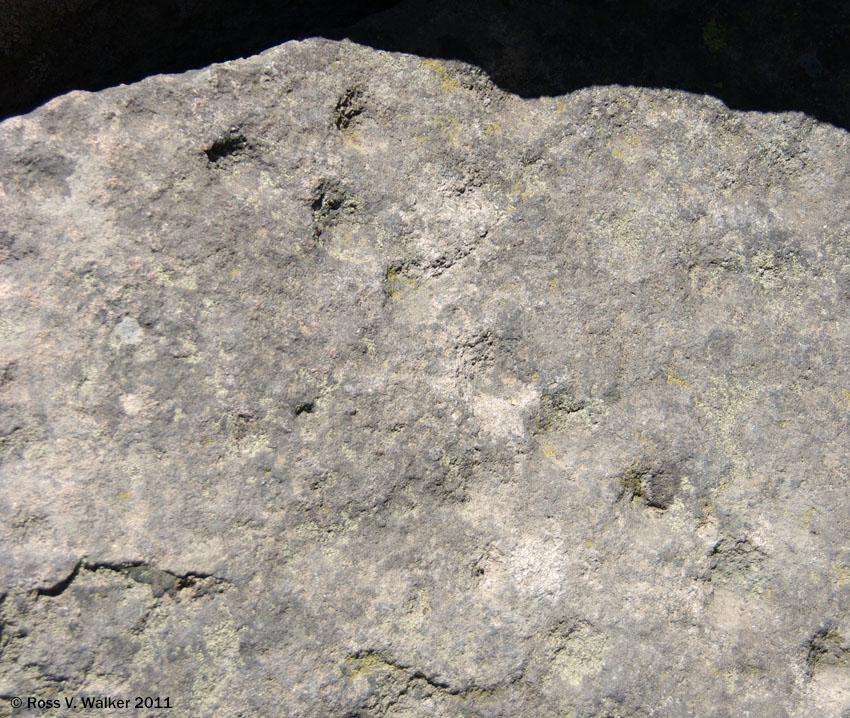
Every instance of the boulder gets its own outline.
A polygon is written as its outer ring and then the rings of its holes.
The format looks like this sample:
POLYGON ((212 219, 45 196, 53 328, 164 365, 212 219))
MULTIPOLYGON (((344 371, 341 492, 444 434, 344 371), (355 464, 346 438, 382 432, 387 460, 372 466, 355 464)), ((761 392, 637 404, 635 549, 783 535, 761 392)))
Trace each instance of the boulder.
POLYGON ((123 700, 163 715, 406 716, 842 716, 850 703, 850 558, 847 478, 850 467, 850 243, 848 133, 800 113, 735 112, 710 96, 626 86, 593 86, 562 96, 525 99, 503 92, 475 66, 314 39, 287 43, 254 57, 96 92, 73 92, 0 126, 0 695, 23 700, 21 715, 36 715, 37 701, 60 700, 51 715, 77 715, 82 699, 123 700))

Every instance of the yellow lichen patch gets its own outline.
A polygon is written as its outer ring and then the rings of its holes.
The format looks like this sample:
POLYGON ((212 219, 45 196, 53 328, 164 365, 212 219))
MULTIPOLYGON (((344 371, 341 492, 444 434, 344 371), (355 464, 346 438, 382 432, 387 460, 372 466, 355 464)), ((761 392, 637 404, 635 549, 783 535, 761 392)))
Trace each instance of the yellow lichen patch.
POLYGON ((460 84, 451 71, 443 65, 440 61, 433 59, 425 59, 424 63, 440 80, 443 93, 448 94, 456 92, 461 88, 460 84))
MULTIPOLYGON (((539 193, 546 193, 548 190, 545 182, 541 181, 538 173, 539 169, 533 164, 522 167, 520 173, 511 189, 511 194, 518 197, 523 201, 533 197, 539 193)), ((509 211, 513 209, 509 207, 509 211)))
POLYGON ((512 189, 512 194, 520 196, 523 201, 527 199, 531 195, 524 189, 522 180, 518 180, 515 184, 512 189))
POLYGON ((511 191, 513 195, 518 196, 523 201, 527 200, 535 195, 535 188, 529 180, 525 177, 522 177, 516 181, 511 191))
POLYGON ((349 675, 353 678, 361 676, 368 676, 383 672, 404 672, 401 668, 393 665, 376 654, 369 654, 359 657, 346 657, 345 662, 346 666, 350 672, 349 675))
POLYGON ((700 389, 701 398, 703 402, 701 409, 718 429, 720 445, 731 462, 733 476, 738 480, 748 475, 746 452, 741 446, 740 437, 740 428, 742 419, 750 414, 761 399, 765 389, 749 381, 743 381, 726 376, 710 377, 700 389))
MULTIPOLYGON (((423 627, 430 619, 432 612, 432 605, 431 598, 427 590, 418 590, 418 596, 411 601, 403 615, 396 617, 400 627, 406 632, 412 633, 421 631, 423 627)), ((408 564, 408 568, 412 570, 421 569, 419 559, 408 564)))
POLYGON ((843 565, 833 561, 831 565, 831 570, 834 577, 834 582, 839 586, 850 585, 850 565, 843 565))
POLYGON ((400 301, 404 296, 418 285, 418 280, 414 277, 409 276, 402 268, 396 267, 389 267, 386 272, 386 296, 393 301, 400 301))
POLYGON ((204 627, 201 633, 202 649, 187 649, 186 653, 194 659, 195 665, 191 695, 199 713, 215 712, 213 706, 219 706, 227 690, 226 677, 239 670, 240 655, 239 650, 239 633, 231 617, 227 615, 218 625, 204 627))
POLYGON ((360 131, 349 128, 346 128, 342 133, 343 144, 348 147, 359 150, 363 148, 362 134, 360 131))
POLYGON ((638 460, 634 460, 631 466, 624 474, 622 478, 622 485, 623 491, 626 496, 630 496, 634 501, 642 498, 644 492, 643 475, 637 467, 639 464, 638 460))
POLYGON ((153 267, 152 272, 155 281, 159 286, 168 287, 172 286, 193 291, 197 290, 197 278, 193 275, 187 275, 181 276, 174 269, 166 268, 162 263, 155 263, 153 267))
POLYGON ((93 365, 86 365, 83 370, 83 375, 78 385, 78 390, 82 398, 87 399, 91 399, 95 397, 99 375, 99 371, 97 367, 93 365))
POLYGON ((552 461, 557 461, 562 458, 562 453, 551 444, 545 444, 540 448, 545 458, 552 461))
POLYGON ((231 450, 232 455, 239 455, 254 456, 260 453, 271 451, 271 447, 265 434, 260 434, 247 437, 231 450))
POLYGON ((485 129, 485 134, 490 135, 498 135, 502 134, 502 129, 497 123, 493 122, 488 122, 488 123, 485 129))
POLYGON ((362 233, 357 225, 346 227, 337 227, 333 229, 328 239, 322 244, 330 257, 349 263, 359 265, 367 264, 374 260, 373 243, 362 233))
MULTIPOLYGON (((754 253, 749 261, 748 277, 766 290, 775 290, 787 286, 789 282, 798 282, 806 278, 807 273, 799 258, 794 253, 782 253, 767 249, 762 249, 754 253)), ((770 308, 782 319, 787 311, 787 305, 783 302, 770 308)))
POLYGON ((608 637, 586 624, 580 624, 566 635, 556 640, 550 667, 549 678, 560 678, 575 686, 579 685, 584 677, 599 672, 604 664, 604 655, 608 645, 608 637))
POLYGON ((846 389, 842 390, 842 395, 845 401, 849 404, 850 404, 850 390, 846 389))
POLYGON ((558 288, 559 281, 556 277, 548 281, 548 290, 553 293, 557 292, 558 288))
MULTIPOLYGON (((691 533, 697 530, 704 518, 696 516, 695 514, 688 510, 682 498, 676 496, 669 505, 666 510, 666 517, 668 524, 671 528, 691 533)), ((683 479, 682 484, 687 488, 687 480, 683 479)))
POLYGON ((648 277, 644 259, 655 243, 654 237, 659 238, 664 236, 668 230, 656 218, 652 217, 643 209, 632 205, 613 215, 598 211, 591 216, 593 240, 605 248, 604 255, 608 270, 620 281, 636 282, 648 277))
POLYGON ((688 385, 686 381, 675 374, 675 366, 671 363, 667 368, 667 383, 670 384, 675 385, 684 390, 688 390, 688 385))
POLYGON ((556 109, 556 113, 560 114, 566 111, 566 103, 562 100, 557 102, 556 109))
POLYGON ((609 146, 612 156, 623 159, 629 155, 631 150, 637 147, 640 143, 639 138, 634 136, 625 136, 621 135, 609 141, 609 146))
POLYGON ((434 118, 440 134, 447 143, 452 146, 460 146, 460 119, 451 115, 439 115, 434 118))
POLYGON ((808 530, 813 514, 816 513, 815 509, 810 508, 805 511, 803 515, 803 526, 808 530))
POLYGON ((23 423, 23 425, 10 433, 0 437, 0 464, 4 458, 13 453, 19 453, 26 461, 34 461, 44 457, 48 452, 47 434, 41 424, 33 417, 29 417, 23 423))

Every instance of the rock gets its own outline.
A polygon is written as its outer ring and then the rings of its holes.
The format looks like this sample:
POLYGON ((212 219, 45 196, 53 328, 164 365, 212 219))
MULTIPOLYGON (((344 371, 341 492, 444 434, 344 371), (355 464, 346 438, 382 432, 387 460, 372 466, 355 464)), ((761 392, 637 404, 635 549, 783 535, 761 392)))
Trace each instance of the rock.
POLYGON ((846 476, 850 461, 850 370, 847 133, 798 113, 738 113, 709 96, 611 85, 528 101, 502 92, 473 66, 371 50, 346 41, 312 40, 285 44, 252 58, 94 93, 74 92, 0 126, 0 593, 0 695, 28 700, 78 701, 83 697, 150 698, 167 715, 372 716, 840 716, 850 700, 850 556, 846 476))
POLYGON ((839 0, 764 0, 756 4, 728 0, 641 0, 596 2, 408 0, 280 1, 276 0, 138 0, 118 2, 87 0, 3 0, 0 29, 0 117, 27 112, 50 98, 75 89, 94 90, 135 81, 152 74, 179 72, 254 54, 293 39, 318 36, 353 41, 380 49, 462 61, 482 68, 499 88, 525 97, 558 96, 589 86, 614 84, 677 89, 720 97, 729 108, 751 111, 802 111, 816 118, 850 130, 850 66, 847 61, 846 31, 850 24, 850 5, 839 0))
POLYGON ((331 27, 346 27, 393 4, 396 0, 351 0, 318 4, 304 0, 244 0, 238 4, 224 0, 138 0, 103 3, 96 0, 2 0, 0 28, 0 116, 27 111, 52 97, 74 89, 93 90, 138 80, 150 74, 181 71, 252 54, 293 38, 329 33, 331 27))

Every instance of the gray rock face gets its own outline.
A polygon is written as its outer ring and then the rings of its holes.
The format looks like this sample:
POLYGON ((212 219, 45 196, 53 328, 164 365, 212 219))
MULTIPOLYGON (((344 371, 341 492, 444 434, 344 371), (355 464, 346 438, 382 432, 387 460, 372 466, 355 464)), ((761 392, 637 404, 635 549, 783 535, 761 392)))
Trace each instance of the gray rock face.
POLYGON ((15 714, 9 696, 62 701, 49 715, 77 715, 63 701, 89 696, 169 698, 171 707, 145 715, 418 716, 845 716, 850 705, 850 518, 847 493, 850 462, 850 220, 847 133, 798 114, 735 114, 710 97, 636 88, 597 87, 556 98, 522 100, 502 93, 473 68, 315 39, 285 45, 250 59, 92 94, 73 93, 0 125, 0 676, 1 714, 15 714))

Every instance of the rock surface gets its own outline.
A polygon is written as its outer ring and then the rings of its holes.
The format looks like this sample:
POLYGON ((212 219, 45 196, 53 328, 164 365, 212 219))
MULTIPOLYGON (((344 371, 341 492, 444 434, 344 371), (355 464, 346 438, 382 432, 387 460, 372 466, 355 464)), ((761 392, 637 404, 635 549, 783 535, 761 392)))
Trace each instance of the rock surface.
POLYGON ((850 187, 848 134, 800 114, 736 113, 712 97, 626 87, 593 87, 561 97, 526 100, 503 93, 474 67, 370 50, 346 41, 292 42, 249 59, 91 94, 75 92, 0 125, 0 685, 0 715, 44 713, 11 709, 11 696, 62 701, 49 715, 77 715, 63 700, 88 696, 169 698, 171 710, 127 711, 136 715, 408 716, 846 716, 850 705, 850 559, 848 493, 850 406, 850 187))
POLYGON ((718 97, 731 109, 767 112, 800 111, 850 131, 850 65, 846 48, 850 6, 845 0, 761 0, 755 4, 733 0, 570 0, 465 0, 325 0, 321 3, 304 0, 97 0, 0 0, 0 119, 29 111, 51 98, 72 90, 98 90, 155 74, 180 72, 255 54, 293 39, 317 36, 349 40, 383 50, 462 61, 481 67, 499 88, 523 97, 556 96, 594 85, 620 85, 676 89, 718 97))

